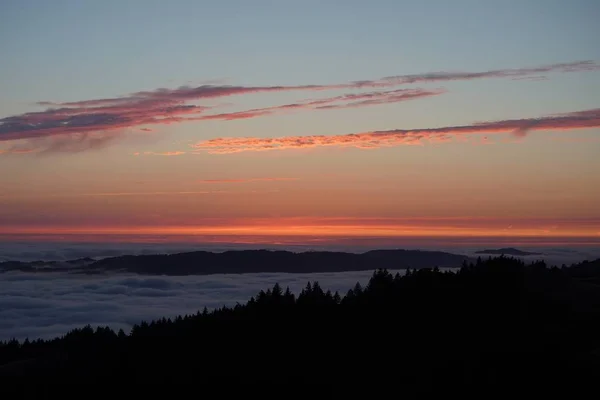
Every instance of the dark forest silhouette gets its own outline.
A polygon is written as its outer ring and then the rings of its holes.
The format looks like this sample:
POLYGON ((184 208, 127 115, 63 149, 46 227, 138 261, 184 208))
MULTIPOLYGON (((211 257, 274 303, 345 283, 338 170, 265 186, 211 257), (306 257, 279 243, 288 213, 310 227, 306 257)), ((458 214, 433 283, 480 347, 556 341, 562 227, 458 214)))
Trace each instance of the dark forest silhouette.
POLYGON ((336 394, 442 394, 475 392, 485 399, 499 390, 528 388, 539 394, 564 389, 571 393, 597 381, 600 375, 600 260, 561 267, 548 267, 542 260, 528 264, 518 259, 502 256, 464 264, 458 272, 443 272, 436 268, 408 270, 405 275, 393 274, 384 269, 376 269, 366 287, 358 284, 343 294, 329 292, 317 282, 309 282, 298 296, 277 285, 259 293, 245 304, 171 318, 140 322, 129 332, 115 332, 109 328, 85 326, 52 340, 11 341, 0 344, 0 379, 8 383, 7 376, 15 376, 3 390, 17 386, 21 375, 27 383, 18 390, 30 391, 43 382, 63 383, 90 382, 99 390, 132 383, 148 389, 150 384, 169 383, 175 388, 193 382, 198 396, 216 388, 222 393, 232 388, 285 388, 297 394, 318 384, 336 394))

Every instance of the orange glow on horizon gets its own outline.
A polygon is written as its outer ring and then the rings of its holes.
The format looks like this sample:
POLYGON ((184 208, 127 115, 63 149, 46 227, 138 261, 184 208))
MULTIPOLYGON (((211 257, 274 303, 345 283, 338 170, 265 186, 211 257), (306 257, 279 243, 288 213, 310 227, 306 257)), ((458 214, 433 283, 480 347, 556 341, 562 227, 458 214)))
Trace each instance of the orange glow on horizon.
POLYGON ((297 237, 371 237, 467 237, 471 236, 484 237, 600 237, 599 226, 566 226, 546 225, 515 227, 509 227, 479 225, 475 223, 452 224, 452 220, 439 219, 438 224, 424 223, 399 224, 395 223, 350 223, 346 222, 336 223, 314 223, 313 221, 303 224, 299 221, 295 223, 252 223, 224 225, 220 224, 197 226, 32 226, 0 227, 0 234, 20 234, 109 235, 177 235, 192 236, 196 235, 215 236, 238 235, 242 236, 297 237))

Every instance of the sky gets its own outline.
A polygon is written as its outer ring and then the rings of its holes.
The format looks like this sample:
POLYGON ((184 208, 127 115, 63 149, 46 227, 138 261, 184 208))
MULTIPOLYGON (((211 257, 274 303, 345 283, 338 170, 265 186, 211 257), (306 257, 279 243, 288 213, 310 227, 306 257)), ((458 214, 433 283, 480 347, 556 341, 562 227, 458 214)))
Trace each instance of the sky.
POLYGON ((293 236, 300 243, 306 238, 422 238, 497 237, 600 244, 600 94, 600 4, 594 0, 488 0, 372 0, 243 1, 141 0, 4 0, 0 8, 0 241, 17 237, 78 238, 117 235, 136 241, 148 235, 228 241, 237 236, 272 244, 293 236))

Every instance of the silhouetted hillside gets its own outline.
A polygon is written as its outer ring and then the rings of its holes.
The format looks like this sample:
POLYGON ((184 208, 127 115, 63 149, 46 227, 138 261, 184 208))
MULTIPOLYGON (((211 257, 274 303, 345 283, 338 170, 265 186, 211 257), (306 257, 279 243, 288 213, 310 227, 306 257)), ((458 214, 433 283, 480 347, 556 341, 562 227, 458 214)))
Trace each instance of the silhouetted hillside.
POLYGON ((67 262, 8 262, 0 263, 0 271, 17 270, 31 272, 40 272, 59 269, 87 273, 93 273, 109 271, 128 272, 143 274, 174 275, 203 275, 210 274, 276 272, 299 273, 356 271, 372 270, 380 268, 391 269, 437 267, 459 267, 463 261, 468 260, 466 256, 437 251, 401 250, 377 250, 360 254, 340 252, 305 252, 297 253, 286 251, 252 250, 243 250, 218 253, 204 251, 156 255, 121 256, 96 260, 84 259, 67 262))
POLYGON ((499 255, 516 256, 542 255, 542 253, 532 252, 523 251, 515 248, 501 248, 499 249, 487 249, 474 252, 477 254, 499 255))
POLYGON ((578 278, 600 278, 600 259, 592 261, 584 261, 580 263, 575 264, 569 267, 563 266, 563 270, 567 272, 571 276, 578 278))
POLYGON ((527 390, 538 396, 562 393, 570 398, 578 398, 577 393, 594 386, 600 377, 600 286, 578 277, 583 270, 587 279, 599 275, 600 260, 575 265, 571 268, 548 268, 542 261, 528 264, 513 258, 500 257, 463 265, 459 272, 442 272, 437 269, 408 270, 405 276, 393 275, 385 270, 376 270, 367 286, 356 285, 344 295, 327 291, 316 282, 309 282, 298 297, 278 285, 261 292, 244 304, 182 316, 138 323, 129 333, 87 326, 50 341, 9 342, 0 345, 0 376, 6 384, 1 389, 8 393, 24 376, 29 383, 18 388, 20 394, 29 393, 42 382, 65 383, 62 389, 44 392, 58 394, 78 383, 93 383, 96 394, 100 389, 122 394, 122 384, 134 389, 136 394, 153 393, 157 384, 169 382, 171 394, 192 384, 199 396, 225 395, 236 389, 246 395, 270 392, 279 396, 328 394, 336 397, 361 394, 374 398, 394 394, 398 396, 472 394, 486 398, 503 391, 527 390))

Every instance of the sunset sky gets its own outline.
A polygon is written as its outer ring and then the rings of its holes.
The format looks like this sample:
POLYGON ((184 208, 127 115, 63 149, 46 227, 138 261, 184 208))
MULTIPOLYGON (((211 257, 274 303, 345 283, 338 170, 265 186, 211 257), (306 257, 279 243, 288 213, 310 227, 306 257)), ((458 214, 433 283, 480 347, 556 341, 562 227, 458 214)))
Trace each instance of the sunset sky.
POLYGON ((145 235, 196 235, 212 240, 216 237, 256 236, 274 242, 286 237, 398 237, 486 237, 573 238, 600 244, 600 3, 595 0, 418 0, 306 0, 300 3, 284 0, 161 1, 157 0, 7 0, 0 3, 0 237, 118 234, 135 240, 145 235))

